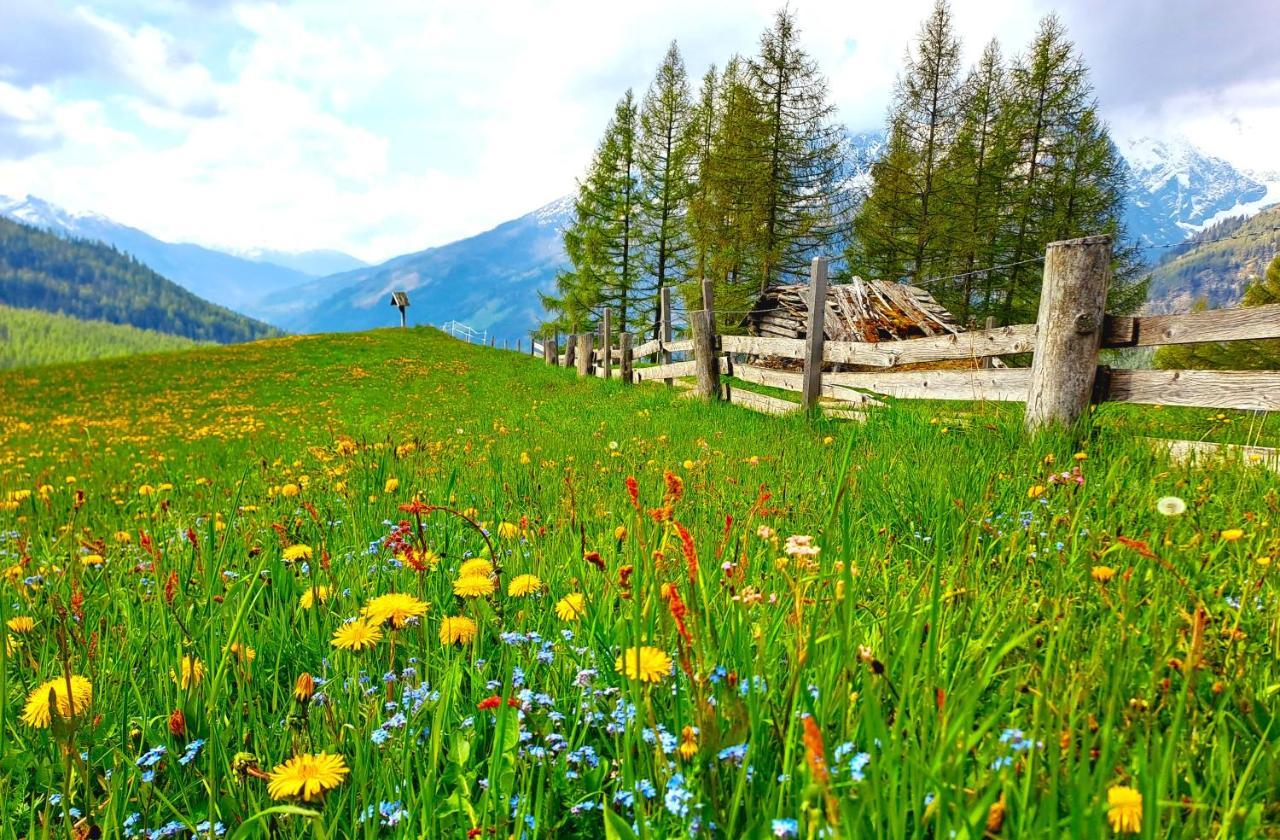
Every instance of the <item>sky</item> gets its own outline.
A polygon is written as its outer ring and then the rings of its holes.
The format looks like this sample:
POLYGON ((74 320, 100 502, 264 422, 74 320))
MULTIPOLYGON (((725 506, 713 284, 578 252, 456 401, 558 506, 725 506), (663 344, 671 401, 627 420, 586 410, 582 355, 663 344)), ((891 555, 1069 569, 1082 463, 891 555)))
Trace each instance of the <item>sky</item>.
MULTIPOLYGON (((735 53, 753 53, 780 0, 654 0, 650 2, 446 0, 95 0, 0 0, 0 195, 35 195, 73 210, 97 212, 165 239, 239 250, 337 248, 372 262, 480 232, 573 191, 617 99, 630 86, 642 94, 671 40, 677 39, 692 77, 735 53)), ((1280 171, 1280 1, 1265 0, 952 0, 967 62, 994 36, 1008 55, 1022 50, 1043 14, 1057 12, 1089 64, 1100 105, 1117 138, 1180 136, 1244 169, 1280 171)), ((932 0, 791 0, 805 47, 819 61, 841 120, 854 131, 881 127, 896 75, 932 0)))

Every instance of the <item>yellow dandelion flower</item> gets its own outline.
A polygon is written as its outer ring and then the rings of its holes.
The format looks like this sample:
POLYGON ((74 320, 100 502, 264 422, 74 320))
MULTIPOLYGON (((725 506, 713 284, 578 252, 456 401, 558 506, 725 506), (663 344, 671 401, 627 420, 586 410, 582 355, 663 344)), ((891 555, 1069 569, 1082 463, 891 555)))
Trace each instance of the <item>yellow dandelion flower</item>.
POLYGON ((128 544, 132 542, 132 536, 129 532, 123 531, 116 531, 113 536, 114 540, 118 543, 124 544, 128 544))
POLYGON ((1117 833, 1140 833, 1143 813, 1143 799, 1140 792, 1131 787, 1116 785, 1107 790, 1108 808, 1107 817, 1113 831, 1117 833))
POLYGON ((1100 583, 1106 583, 1112 579, 1115 574, 1115 570, 1109 566, 1101 565, 1097 565, 1092 568, 1091 573, 1091 577, 1096 581, 1100 583))
POLYGON ((298 543, 285 548, 282 555, 284 561, 290 563, 301 561, 310 561, 313 556, 313 550, 309 545, 298 543))
POLYGON ((371 624, 363 619, 356 619, 343 624, 334 632, 331 643, 336 648, 358 652, 364 649, 374 647, 382 637, 382 633, 378 626, 371 624))
POLYGON ((324 585, 320 585, 311 587, 300 596, 299 601, 301 609, 310 609, 317 603, 324 604, 329 600, 331 593, 331 587, 324 585))
POLYGON ((453 586, 454 595, 467 598, 482 597, 490 595, 495 591, 496 585, 491 577, 476 575, 467 575, 455 580, 453 586))
POLYGON ((617 542, 624 542, 627 536, 627 530, 625 526, 619 524, 614 531, 614 540, 617 542))
POLYGON ((155 488, 149 484, 143 484, 139 486, 138 491, 137 491, 139 495, 144 497, 152 495, 155 493, 155 488))
POLYGON ((300 703, 304 703, 310 700, 314 694, 315 688, 315 682, 313 677, 309 672, 304 672, 300 674, 295 683, 294 694, 295 699, 300 703))
POLYGON ((687 761, 692 760, 698 754, 697 731, 691 726, 687 725, 682 728, 681 741, 678 750, 681 757, 687 761))
POLYGON ((458 573, 459 577, 480 576, 486 577, 493 574, 493 567, 489 560, 482 558, 476 558, 465 561, 461 566, 458 573))
POLYGON ((400 485, 398 478, 388 478, 384 485, 384 494, 391 494, 397 491, 400 485))
POLYGON ((1029 498, 1037 498, 1043 495, 1045 491, 1045 487, 1042 485, 1034 485, 1028 489, 1027 496, 1029 498))
POLYGON ((321 752, 316 754, 305 753, 297 755, 275 767, 269 775, 268 792, 273 799, 300 799, 305 802, 321 799, 324 793, 342 783, 349 770, 342 755, 321 752))
POLYGON ((281 496, 287 498, 292 498, 298 496, 300 492, 300 488, 297 484, 289 483, 282 486, 279 491, 281 496))
POLYGON ((477 633, 477 626, 471 618, 464 616, 447 616, 442 619, 439 631, 440 644, 447 645, 458 643, 465 644, 470 643, 477 633))
POLYGON ((226 649, 240 660, 246 664, 252 663, 256 658, 256 649, 241 642, 234 642, 226 649))
POLYGON ((101 555, 94 553, 83 555, 80 557, 82 564, 88 567, 100 567, 105 563, 104 559, 101 555))
POLYGON ((1232 542, 1240 540, 1244 535, 1244 531, 1239 528, 1230 528, 1222 531, 1220 535, 1223 541, 1232 542))
POLYGON ((643 682, 659 682, 670 674, 672 662, 669 656, 662 650, 651 646, 630 647, 616 659, 615 670, 629 679, 634 679, 643 682))
POLYGON ((9 630, 20 635, 29 633, 34 629, 35 623, 33 617, 24 615, 22 616, 16 616, 12 618, 6 623, 9 630))
POLYGON ((85 711, 91 703, 93 694, 92 683, 82 676, 73 675, 68 679, 65 675, 44 682, 31 692, 27 700, 21 720, 29 726, 40 729, 49 727, 55 710, 58 717, 65 720, 85 711), (68 681, 70 685, 70 693, 68 693, 68 681))
POLYGON ((517 576, 511 580, 508 586, 507 595, 510 597, 522 597, 538 593, 543 587, 542 581, 536 576, 532 574, 523 574, 517 576))
POLYGON ((504 521, 499 524, 497 532, 500 539, 508 540, 516 538, 520 533, 519 528, 516 524, 504 521))
POLYGON ((204 663, 198 658, 190 656, 183 656, 180 665, 180 674, 170 671, 170 676, 182 691, 199 685, 207 672, 204 663))
POLYGON ((363 608, 362 612, 370 623, 377 625, 389 623, 396 629, 402 628, 410 619, 425 615, 429 605, 413 596, 403 593, 390 593, 373 599, 363 608))
POLYGON ((558 618, 564 621, 575 621, 585 615, 585 599, 582 593, 570 593, 559 600, 555 606, 555 612, 558 618))

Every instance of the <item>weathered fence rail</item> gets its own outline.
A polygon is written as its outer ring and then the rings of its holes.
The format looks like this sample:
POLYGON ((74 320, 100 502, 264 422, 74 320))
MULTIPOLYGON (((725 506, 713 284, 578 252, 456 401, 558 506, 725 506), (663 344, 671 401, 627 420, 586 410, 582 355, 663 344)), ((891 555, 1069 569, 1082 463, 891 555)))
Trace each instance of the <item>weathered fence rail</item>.
POLYGON ((1037 322, 897 341, 824 341, 821 321, 826 293, 826 260, 813 260, 805 338, 717 335, 709 283, 703 289, 704 309, 689 313, 692 334, 673 340, 669 288, 661 289, 657 335, 636 344, 631 334, 610 335, 612 313, 606 314, 599 334, 568 335, 563 356, 556 353, 560 337, 548 338, 539 348, 548 363, 577 368, 580 375, 615 376, 625 383, 658 381, 690 388, 691 395, 724 400, 772 415, 819 405, 828 416, 863 417, 864 408, 883 405, 881 398, 1025 402, 1028 427, 1074 421, 1093 403, 1104 401, 1253 410, 1280 410, 1280 371, 1122 370, 1099 365, 1100 349, 1280 338, 1280 304, 1177 315, 1124 317, 1104 315, 1112 244, 1107 236, 1052 243, 1046 251, 1044 284, 1037 322), (719 382, 721 376, 802 395, 799 403, 719 382), (1031 368, 1006 368, 994 357, 1032 353, 1031 368), (973 368, 897 370, 893 368, 970 360, 973 368), (769 365, 768 359, 784 360, 788 370, 769 365), (693 378, 692 387, 679 380, 693 378))

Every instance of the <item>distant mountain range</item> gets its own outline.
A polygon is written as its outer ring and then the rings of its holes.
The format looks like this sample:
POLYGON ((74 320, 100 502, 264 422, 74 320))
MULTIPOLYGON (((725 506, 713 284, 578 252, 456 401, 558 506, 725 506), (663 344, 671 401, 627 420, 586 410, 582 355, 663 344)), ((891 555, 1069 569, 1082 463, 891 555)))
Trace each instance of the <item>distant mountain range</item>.
MULTIPOLYGON (((543 317, 537 293, 551 290, 557 272, 567 264, 560 235, 572 216, 572 197, 567 196, 483 233, 369 266, 342 252, 316 251, 294 254, 265 250, 231 254, 196 245, 165 243, 143 232, 93 214, 73 214, 32 197, 21 200, 0 198, 0 213, 68 235, 102 240, 128 253, 202 297, 292 331, 354 330, 397 323, 398 318, 388 305, 391 290, 410 291, 410 322, 439 324, 454 319, 504 339, 526 335, 543 317)), ((1180 139, 1162 140, 1143 138, 1119 146, 1128 168, 1129 192, 1125 219, 1131 238, 1143 246, 1168 246, 1226 218, 1251 215, 1280 199, 1280 176, 1245 173, 1180 139)), ((882 133, 866 132, 849 136, 850 188, 863 192, 869 184, 869 170, 884 142, 882 133)), ((1160 293, 1167 306, 1183 299, 1177 290, 1160 293)), ((1152 264, 1166 253, 1151 249, 1152 264)))
POLYGON ((95 213, 74 213, 33 196, 19 199, 0 196, 0 215, 66 236, 101 241, 135 257, 155 271, 204 299, 254 317, 263 315, 255 304, 264 294, 305 283, 317 276, 364 265, 360 260, 340 252, 321 251, 290 254, 274 251, 260 251, 251 256, 239 256, 189 243, 169 243, 95 213))
POLYGON ((1230 307, 1239 302, 1246 288, 1262 276, 1271 260, 1280 252, 1280 206, 1274 206, 1247 218, 1235 217, 1211 225, 1196 234, 1183 245, 1170 249, 1167 258, 1154 268, 1148 295, 1147 309, 1155 313, 1186 312, 1197 302, 1203 300, 1209 308, 1230 307))

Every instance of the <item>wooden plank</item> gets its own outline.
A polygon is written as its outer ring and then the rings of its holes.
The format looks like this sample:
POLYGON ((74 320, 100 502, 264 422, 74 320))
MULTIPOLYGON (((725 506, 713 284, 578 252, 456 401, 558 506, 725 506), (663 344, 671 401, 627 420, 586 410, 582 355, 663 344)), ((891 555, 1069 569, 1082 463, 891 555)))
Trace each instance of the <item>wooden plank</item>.
POLYGON ((658 379, 672 379, 696 375, 696 361, 688 361, 635 369, 635 381, 644 381, 658 379))
POLYGON ((729 387, 729 401, 734 404, 743 406, 762 413, 777 415, 788 413, 799 409, 800 405, 787 400, 758 393, 744 389, 729 387))
POLYGON ((721 337, 722 350, 729 353, 739 353, 748 355, 795 359, 802 359, 805 351, 805 341, 801 339, 757 336, 726 336, 721 337))
POLYGON ((801 391, 803 378, 801 373, 777 370, 756 366, 737 363, 734 367, 734 376, 748 382, 793 391, 801 391))
POLYGON ((824 360, 831 363, 886 367, 909 364, 959 359, 981 358, 995 355, 1028 352, 1035 348, 1036 324, 1024 324, 993 329, 897 341, 875 342, 827 341, 824 350, 824 360))
POLYGON ((824 416, 833 419, 840 419, 858 422, 866 422, 867 418, 867 413, 836 406, 823 404, 821 407, 824 416))
POLYGON ((1103 347, 1154 346, 1159 345, 1280 338, 1280 303, 1254 307, 1197 312, 1186 314, 1134 317, 1106 317, 1103 347))
POLYGON ((664 350, 670 353, 683 352, 691 352, 694 348, 694 343, 692 339, 681 340, 664 343, 664 350))
POLYGON ((824 380, 827 385, 863 389, 895 397, 956 400, 1020 401, 1025 399, 1030 380, 1030 368, 1012 368, 1012 369, 915 371, 891 373, 867 372, 837 372, 824 374, 824 380))
POLYGON ((1280 372, 1270 371, 1143 370, 1116 370, 1111 371, 1108 391, 1104 399, 1109 401, 1195 407, 1280 411, 1280 372))
POLYGON ((1237 462, 1247 466, 1262 466, 1280 474, 1280 450, 1268 447, 1232 444, 1220 444, 1203 441, 1173 440, 1154 438, 1144 438, 1154 449, 1167 452, 1171 459, 1178 463, 1237 462))
POLYGON ((640 359, 650 355, 656 354, 662 350, 662 341, 654 339, 643 343, 633 348, 632 352, 633 358, 640 359))

